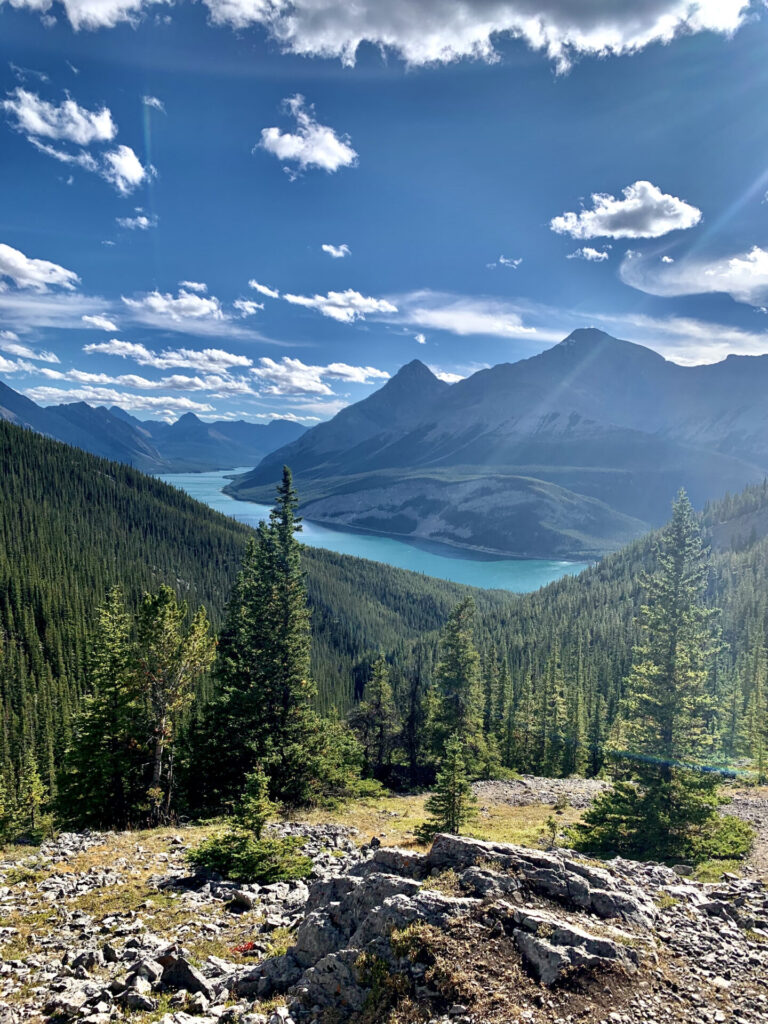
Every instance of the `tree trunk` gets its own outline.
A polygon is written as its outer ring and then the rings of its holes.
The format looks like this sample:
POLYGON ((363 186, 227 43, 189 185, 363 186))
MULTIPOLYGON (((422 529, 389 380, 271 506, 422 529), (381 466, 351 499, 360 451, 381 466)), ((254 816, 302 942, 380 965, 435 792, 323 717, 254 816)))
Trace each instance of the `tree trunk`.
POLYGON ((158 797, 162 790, 163 753, 166 728, 166 717, 163 716, 157 728, 154 746, 152 779, 151 786, 153 805, 151 811, 152 824, 158 824, 160 819, 160 809, 162 801, 158 797))

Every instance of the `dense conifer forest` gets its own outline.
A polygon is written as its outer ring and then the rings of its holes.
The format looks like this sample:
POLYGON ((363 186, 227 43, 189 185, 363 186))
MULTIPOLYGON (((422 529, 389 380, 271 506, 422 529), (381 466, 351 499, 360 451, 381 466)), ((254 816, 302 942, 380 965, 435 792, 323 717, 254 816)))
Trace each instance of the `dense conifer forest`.
MULTIPOLYGON (((302 549, 312 627, 311 670, 316 686, 316 711, 350 722, 362 745, 364 771, 379 779, 401 785, 432 781, 446 737, 464 730, 472 775, 522 770, 553 775, 600 772, 639 637, 638 621, 645 575, 655 567, 655 538, 652 534, 586 571, 526 596, 476 591, 373 563, 312 549, 302 549), (452 690, 465 705, 460 721, 451 719, 444 698, 452 690)), ((112 586, 121 586, 129 612, 139 608, 144 592, 169 584, 192 613, 203 604, 217 633, 252 531, 142 474, 0 422, 0 699, 2 703, 0 762, 5 788, 15 792, 35 766, 45 787, 56 793, 59 769, 73 737, 73 719, 91 685, 89 654, 99 613, 112 586)), ((718 651, 707 678, 706 727, 712 737, 710 762, 731 768, 750 763, 765 773, 768 692, 765 642, 768 610, 768 490, 761 485, 706 509, 701 522, 715 545, 708 560, 704 603, 717 609, 718 651)), ((189 734, 193 736, 216 697, 215 675, 205 672, 195 684, 197 699, 185 714, 189 734)))

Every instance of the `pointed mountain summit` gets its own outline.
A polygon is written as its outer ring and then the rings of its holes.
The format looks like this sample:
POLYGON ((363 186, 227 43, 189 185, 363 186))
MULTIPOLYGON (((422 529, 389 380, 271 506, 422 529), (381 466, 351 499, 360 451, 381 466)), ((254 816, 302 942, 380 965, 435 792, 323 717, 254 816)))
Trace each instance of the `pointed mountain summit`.
POLYGON ((514 555, 590 557, 613 549, 666 518, 674 495, 684 485, 696 505, 762 478, 768 469, 768 359, 751 361, 746 374, 732 362, 699 367, 680 366, 645 347, 590 327, 576 330, 558 344, 530 358, 485 369, 448 387, 417 360, 408 364, 376 392, 272 455, 227 488, 235 497, 267 501, 284 462, 293 469, 307 519, 514 555))
POLYGON ((276 472, 286 463, 295 472, 305 471, 320 472, 324 465, 329 472, 336 472, 332 468, 337 458, 343 458, 348 471, 370 459, 376 449, 386 446, 389 441, 402 435, 451 389, 451 385, 438 379, 422 361, 415 359, 405 365, 379 389, 361 401, 343 409, 330 420, 313 428, 296 441, 271 453, 250 473, 239 479, 249 481, 251 485, 273 484, 276 472))

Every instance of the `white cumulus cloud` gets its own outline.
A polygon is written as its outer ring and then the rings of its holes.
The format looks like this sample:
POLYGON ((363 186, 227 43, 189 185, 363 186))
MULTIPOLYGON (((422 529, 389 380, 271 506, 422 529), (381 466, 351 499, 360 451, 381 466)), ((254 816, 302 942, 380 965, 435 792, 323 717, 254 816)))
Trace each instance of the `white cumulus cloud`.
POLYGON ((631 252, 626 255, 620 267, 620 276, 624 282, 646 293, 661 296, 674 296, 713 293, 727 293, 736 301, 759 306, 768 301, 768 251, 756 245, 748 251, 729 256, 711 259, 691 258, 661 265, 631 252))
POLYGON ((662 236, 673 230, 688 229, 698 224, 701 219, 701 210, 679 198, 664 193, 649 181, 639 180, 622 190, 623 199, 609 194, 599 193, 592 194, 592 209, 585 209, 578 213, 568 212, 551 220, 550 226, 553 231, 579 239, 588 239, 598 237, 625 238, 654 238, 662 236))
POLYGON ((142 208, 137 208, 134 216, 120 218, 116 218, 117 224, 121 227, 128 230, 138 230, 145 231, 157 226, 158 220, 156 216, 149 216, 143 212, 142 208))
POLYGON ((327 243, 321 245, 321 250, 335 259, 343 258, 351 254, 351 250, 347 244, 336 245, 327 243))
POLYGON ((565 259, 580 259, 592 262, 603 262, 609 259, 609 255, 608 251, 602 250, 598 250, 592 247, 584 246, 567 255, 565 259))
POLYGON ((286 109, 295 118, 296 126, 294 132, 283 132, 277 126, 263 129, 258 147, 274 155, 283 162, 296 163, 300 170, 315 167, 332 173, 343 167, 355 165, 358 156, 347 136, 340 136, 331 128, 321 124, 316 120, 313 107, 307 107, 304 97, 299 93, 285 100, 286 109))
POLYGON ((113 185, 119 193, 126 195, 133 191, 136 187, 155 175, 154 167, 143 165, 132 148, 126 145, 120 145, 115 149, 104 154, 102 167, 100 172, 105 179, 113 185))
POLYGON ((397 307, 387 300, 364 296, 355 290, 349 289, 343 292, 330 291, 327 295, 315 295, 311 297, 286 293, 283 297, 288 303, 317 310, 323 315, 345 323, 350 323, 363 318, 367 315, 377 313, 397 313, 397 307))
POLYGON ((69 142, 80 145, 88 145, 94 142, 112 141, 118 130, 107 106, 93 112, 81 106, 68 96, 59 106, 44 100, 34 93, 19 87, 12 91, 1 104, 6 113, 14 120, 14 128, 27 135, 69 142))
POLYGON ((264 356, 251 372, 261 382, 263 393, 267 395, 332 395, 333 391, 327 380, 333 380, 362 384, 377 380, 386 380, 390 376, 387 372, 368 366, 359 367, 341 363, 332 363, 326 366, 307 365, 297 358, 283 357, 279 362, 264 356))
POLYGON ((593 0, 385 0, 357 0, 353 3, 340 3, 336 0, 205 0, 214 22, 240 28, 255 24, 263 25, 286 50, 303 55, 340 58, 346 65, 353 65, 360 45, 367 42, 396 54, 412 65, 446 63, 465 58, 496 61, 495 36, 522 38, 532 50, 543 51, 564 71, 578 54, 605 56, 636 52, 653 43, 667 43, 679 36, 708 30, 730 35, 749 16, 750 0, 593 0))
POLYGON ((234 368, 248 368, 252 366, 252 360, 248 357, 217 349, 192 350, 184 348, 178 349, 167 349, 160 352, 154 351, 139 343, 126 342, 119 339, 111 339, 111 341, 87 344, 83 348, 84 353, 110 355, 132 360, 140 365, 148 366, 159 369, 189 368, 212 373, 227 373, 234 368))
POLYGON ((226 319, 219 300, 213 296, 208 297, 180 288, 176 296, 156 290, 136 299, 122 297, 122 301, 136 314, 149 315, 152 320, 167 318, 174 321, 205 319, 221 320, 226 319))
POLYGON ((201 294, 206 294, 208 290, 207 284, 203 282, 191 281, 186 280, 179 282, 179 287, 183 289, 201 294))
POLYGON ((10 279, 17 287, 31 289, 42 292, 54 285, 72 291, 80 280, 77 274, 55 263, 45 260, 30 258, 18 250, 6 244, 0 244, 0 278, 10 279))

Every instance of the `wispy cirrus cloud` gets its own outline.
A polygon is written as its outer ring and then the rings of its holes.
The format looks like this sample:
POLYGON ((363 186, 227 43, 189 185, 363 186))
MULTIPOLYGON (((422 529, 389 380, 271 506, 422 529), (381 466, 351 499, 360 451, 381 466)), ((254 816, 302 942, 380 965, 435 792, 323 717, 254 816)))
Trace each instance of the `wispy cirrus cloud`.
POLYGON ((86 314, 81 317, 82 320, 87 326, 109 332, 116 332, 118 328, 117 324, 110 318, 103 314, 90 315, 86 314))
POLYGON ((395 322, 404 323, 417 327, 442 331, 461 336, 484 335, 505 338, 528 338, 545 342, 549 336, 548 332, 525 323, 518 305, 495 297, 458 295, 427 290, 421 290, 392 297, 397 306, 397 316, 391 317, 395 322))
POLYGON ((713 293, 729 294, 735 301, 760 306, 768 302, 768 251, 754 244, 749 250, 722 257, 703 258, 699 256, 675 260, 663 256, 660 262, 631 251, 627 253, 620 267, 620 277, 626 284, 649 294, 668 297, 713 293))
POLYGON ((248 283, 250 288, 267 297, 275 299, 280 297, 280 293, 279 291, 261 283, 252 278, 248 283))
POLYGON ((0 330, 0 351, 24 360, 28 360, 36 362, 44 362, 57 364, 61 361, 55 353, 48 351, 39 351, 21 343, 17 335, 13 331, 0 330))
POLYGON ((43 405, 55 405, 71 402, 85 402, 92 405, 117 406, 127 411, 144 411, 161 415, 169 419, 186 412, 207 413, 214 411, 214 406, 208 402, 200 402, 184 396, 157 396, 122 392, 112 388, 92 385, 86 385, 72 389, 67 389, 44 385, 27 388, 24 392, 30 399, 43 405))

